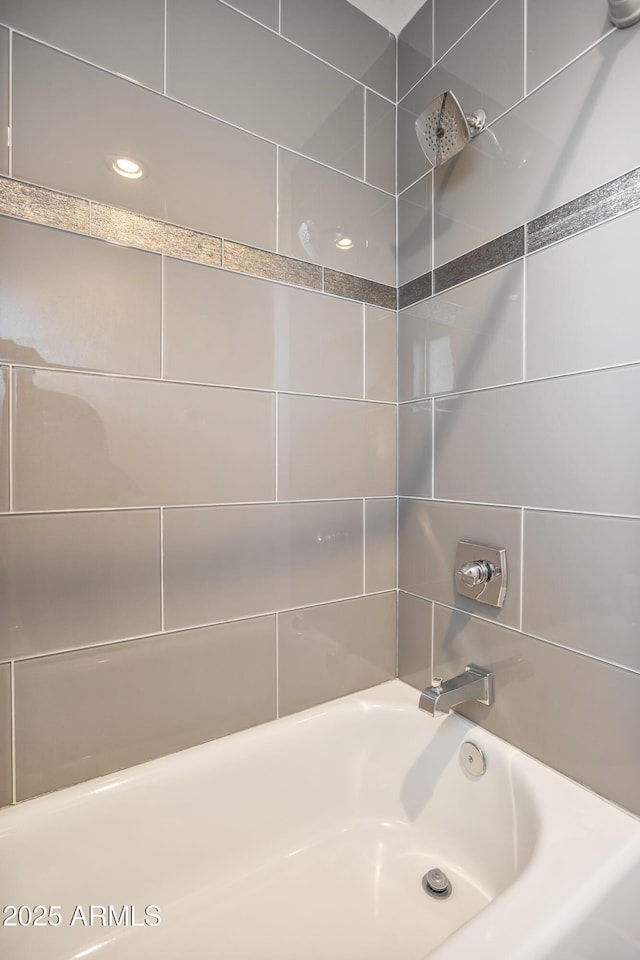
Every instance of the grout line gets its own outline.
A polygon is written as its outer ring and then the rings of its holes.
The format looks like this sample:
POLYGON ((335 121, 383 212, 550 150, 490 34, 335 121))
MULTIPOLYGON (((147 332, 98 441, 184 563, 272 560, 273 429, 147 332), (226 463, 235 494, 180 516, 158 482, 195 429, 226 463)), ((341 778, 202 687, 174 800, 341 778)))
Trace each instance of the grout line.
POLYGON ((164 345, 165 333, 165 255, 161 253, 160 258, 160 340, 160 379, 164 381, 165 364, 164 355, 165 343, 164 345))
POLYGON ((523 81, 522 88, 523 98, 527 96, 527 77, 528 55, 528 0, 523 0, 523 54, 522 58, 523 70, 523 81))
POLYGON ((431 601, 431 633, 430 656, 430 664, 431 680, 433 681, 435 670, 435 605, 433 601, 431 601))
POLYGON ((164 20, 163 43, 163 88, 162 92, 165 97, 167 93, 167 50, 168 28, 168 0, 164 0, 164 20))
POLYGON ((436 395, 416 397, 399 402, 399 407, 426 401, 432 399, 448 399, 501 390, 511 389, 517 387, 526 387, 530 385, 586 376, 594 376, 615 370, 620 370, 632 367, 640 367, 640 361, 630 361, 603 367, 572 371, 535 377, 525 380, 518 380, 462 390, 451 393, 441 393, 436 395))
MULTIPOLYGON (((349 397, 336 395, 304 393, 282 390, 278 391, 274 388, 245 386, 239 386, 221 383, 210 383, 199 381, 180 380, 169 378, 148 377, 143 375, 113 373, 97 370, 86 370, 75 368, 48 366, 41 366, 22 364, 11 364, 16 369, 34 370, 49 373, 56 373, 68 375, 86 376, 146 383, 160 383, 207 388, 217 390, 241 391, 269 395, 273 395, 277 392, 287 396, 323 399, 338 400, 345 402, 365 403, 389 406, 395 406, 394 401, 365 398, 359 396, 349 397)), ((0 365, 9 365, 9 361, 0 360, 0 365)))
POLYGON ((435 65, 435 44, 436 36, 435 13, 435 4, 436 0, 431 0, 431 13, 432 27, 431 50, 431 61, 432 65, 431 70, 435 65))
POLYGON ((9 28, 8 45, 8 126, 7 134, 8 160, 8 176, 13 177, 13 40, 14 30, 9 28))
POLYGON ((522 631, 515 627, 501 621, 488 619, 460 607, 456 607, 439 600, 435 600, 413 593, 405 588, 400 591, 423 601, 430 601, 433 605, 467 617, 472 620, 480 621, 501 630, 511 632, 562 651, 574 654, 588 660, 621 670, 632 675, 640 676, 640 669, 600 657, 574 647, 565 645, 556 641, 528 632, 522 631))
POLYGON ((274 441, 275 445, 274 468, 274 501, 278 502, 279 498, 279 392, 275 392, 275 399, 274 422, 274 441))
MULTIPOLYGON (((456 500, 444 497, 436 497, 432 498, 411 496, 405 494, 400 496, 401 500, 420 502, 427 504, 437 503, 486 508, 511 510, 515 511, 523 509, 529 512, 548 513, 564 516, 582 516, 616 520, 621 519, 625 520, 636 521, 640 519, 640 514, 606 513, 576 509, 572 510, 545 506, 524 505, 512 503, 502 503, 482 501, 456 500)), ((386 499, 381 496, 375 499, 386 499)))
POLYGON ((436 411, 436 399, 432 397, 430 401, 431 403, 431 500, 435 499, 435 445, 436 419, 435 415, 436 411))
POLYGON ((11 660, 10 665, 10 713, 11 735, 11 791, 12 795, 11 804, 17 804, 17 793, 16 770, 17 765, 16 750, 16 715, 15 692, 15 662, 11 660))
POLYGON ((15 381, 14 369, 12 365, 8 365, 7 386, 7 405, 8 427, 7 433, 8 453, 8 488, 9 510, 10 513, 14 512, 14 466, 13 462, 14 456, 14 425, 13 421, 14 407, 14 398, 13 396, 15 381))
POLYGON ((431 172, 431 185, 430 189, 431 195, 431 260, 430 268, 431 276, 431 288, 432 296, 435 295, 435 264, 436 260, 435 245, 435 211, 436 199, 435 176, 435 167, 431 172))
MULTIPOLYGON (((455 500, 444 497, 418 497, 402 493, 398 499, 428 504, 437 503, 510 510, 524 509, 529 512, 554 514, 562 516, 576 516, 593 517, 602 519, 640 521, 640 514, 606 513, 577 509, 572 510, 554 507, 464 500, 455 500)), ((280 506, 310 504, 355 503, 361 501, 362 497, 336 497, 330 498, 249 501, 163 504, 162 510, 188 510, 238 508, 253 506, 280 506)), ((45 516, 49 517, 66 516, 76 516, 88 514, 146 512, 160 510, 161 504, 146 504, 137 506, 93 507, 81 507, 77 508, 20 510, 0 512, 0 517, 5 519, 23 517, 45 516)), ((370 496, 366 500, 387 500, 396 498, 392 492, 384 495, 370 496)))
POLYGON ((522 382, 526 382, 526 353, 527 331, 527 259, 525 255, 522 265, 522 315, 521 334, 522 338, 521 351, 521 374, 522 382))
POLYGON ((160 619, 161 625, 161 632, 165 633, 165 611, 164 578, 164 507, 159 507, 159 514, 160 536, 160 609, 161 615, 160 619))
POLYGON ((366 360, 367 339, 366 334, 366 307, 364 303, 362 305, 362 385, 362 396, 363 400, 367 400, 366 360))
MULTIPOLYGON (((400 253, 399 246, 399 204, 398 181, 399 160, 398 141, 398 108, 396 104, 395 113, 395 176, 395 273, 396 292, 398 290, 400 285, 399 278, 400 274, 399 267, 399 257, 400 253)), ((396 309, 398 306, 398 294, 396 293, 396 309)))
MULTIPOLYGON (((173 627, 163 632, 163 636, 167 636, 231 624, 247 622, 286 613, 293 613, 307 609, 339 604, 355 600, 361 600, 376 596, 395 594, 396 589, 386 589, 371 592, 366 594, 360 593, 302 605, 279 609, 272 609, 246 615, 195 624, 188 624, 178 627, 173 627)), ((150 639, 159 635, 157 632, 119 638, 115 638, 83 646, 66 647, 36 654, 16 657, 14 661, 1 661, 9 663, 19 663, 42 659, 60 655, 89 650, 99 650, 110 645, 117 645, 150 639)))
POLYGON ((363 560, 362 567, 362 593, 365 594, 366 590, 366 552, 367 546, 366 513, 366 501, 363 497, 362 502, 362 542, 363 546, 362 555, 363 560))
POLYGON ((278 255, 280 252, 280 182, 279 175, 280 153, 280 146, 276 144, 275 169, 275 225, 276 229, 275 246, 275 251, 278 255))
POLYGON ((525 513, 524 508, 521 508, 520 525, 520 573, 519 622, 519 628, 522 633, 523 631, 523 611, 524 589, 524 525, 525 513))
POLYGON ((276 719, 280 718, 280 705, 279 700, 280 696, 279 681, 279 614, 277 611, 275 614, 275 707, 276 719))
POLYGON ((363 100, 364 112, 363 139, 363 179, 366 184, 367 181, 367 139, 368 121, 369 99, 369 92, 365 87, 363 100))
MULTIPOLYGON (((42 509, 7 511, 0 511, 0 516, 5 518, 14 517, 78 515, 101 513, 147 512, 161 509, 170 510, 210 509, 233 507, 235 508, 251 506, 283 506, 297 504, 358 503, 362 500, 361 496, 349 497, 311 498, 247 501, 229 501, 163 504, 147 504, 132 506, 63 508, 64 509, 42 509)), ((368 496, 367 500, 388 500, 394 497, 393 492, 382 495, 368 496)))

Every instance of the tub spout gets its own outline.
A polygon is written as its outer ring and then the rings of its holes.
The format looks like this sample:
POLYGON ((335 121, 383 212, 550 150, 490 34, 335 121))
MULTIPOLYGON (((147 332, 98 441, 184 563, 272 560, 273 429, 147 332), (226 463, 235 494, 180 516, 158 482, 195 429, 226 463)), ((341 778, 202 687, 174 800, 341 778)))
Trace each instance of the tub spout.
POLYGON ((493 674, 485 669, 472 665, 467 665, 463 673, 447 681, 435 677, 433 685, 423 690, 419 700, 419 708, 434 716, 441 713, 448 713, 455 705, 473 700, 488 705, 493 703, 493 674))

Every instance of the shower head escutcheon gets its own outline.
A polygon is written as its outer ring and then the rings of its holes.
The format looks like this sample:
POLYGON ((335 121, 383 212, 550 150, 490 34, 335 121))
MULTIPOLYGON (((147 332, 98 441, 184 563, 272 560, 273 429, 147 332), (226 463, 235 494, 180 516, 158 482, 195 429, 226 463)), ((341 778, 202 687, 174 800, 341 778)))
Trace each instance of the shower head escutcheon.
POLYGON ((433 166, 439 166, 457 154, 479 133, 486 127, 486 113, 480 109, 466 116, 452 91, 447 91, 431 102, 415 122, 416 133, 421 147, 426 157, 433 166))

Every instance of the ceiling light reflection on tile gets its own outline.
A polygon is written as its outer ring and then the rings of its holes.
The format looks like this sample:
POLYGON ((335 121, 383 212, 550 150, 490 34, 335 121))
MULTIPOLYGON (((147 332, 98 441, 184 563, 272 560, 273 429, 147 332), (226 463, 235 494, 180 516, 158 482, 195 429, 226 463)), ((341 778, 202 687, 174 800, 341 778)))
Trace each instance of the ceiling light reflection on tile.
POLYGON ((141 163, 130 157, 118 156, 113 155, 107 158, 113 171, 124 178, 131 179, 140 179, 147 175, 147 170, 141 163))

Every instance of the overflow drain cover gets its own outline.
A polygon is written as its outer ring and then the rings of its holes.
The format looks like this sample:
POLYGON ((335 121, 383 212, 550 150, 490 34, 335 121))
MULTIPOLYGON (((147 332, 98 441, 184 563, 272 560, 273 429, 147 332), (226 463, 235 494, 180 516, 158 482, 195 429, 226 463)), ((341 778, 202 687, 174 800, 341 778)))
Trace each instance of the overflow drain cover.
POLYGON ((444 872, 437 868, 428 871, 422 878, 422 885, 424 890, 431 896, 438 899, 445 899, 451 894, 452 888, 447 876, 444 872))

